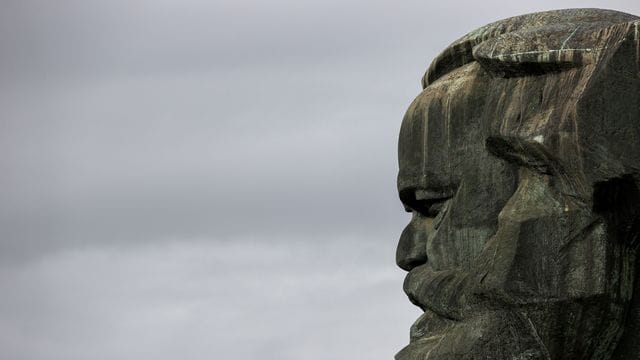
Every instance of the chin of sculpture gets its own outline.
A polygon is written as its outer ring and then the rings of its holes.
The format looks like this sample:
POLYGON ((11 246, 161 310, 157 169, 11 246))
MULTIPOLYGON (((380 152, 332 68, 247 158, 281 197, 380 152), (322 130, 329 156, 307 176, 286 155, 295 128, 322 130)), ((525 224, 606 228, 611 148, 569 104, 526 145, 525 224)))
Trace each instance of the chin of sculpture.
POLYGON ((408 108, 400 130, 398 190, 401 200, 413 217, 401 235, 397 252, 397 264, 408 272, 403 286, 407 296, 425 312, 411 327, 410 344, 398 353, 395 359, 640 359, 640 281, 637 250, 640 239, 640 18, 615 11, 592 9, 570 9, 524 15, 489 24, 455 41, 436 58, 423 78, 423 90, 408 108))

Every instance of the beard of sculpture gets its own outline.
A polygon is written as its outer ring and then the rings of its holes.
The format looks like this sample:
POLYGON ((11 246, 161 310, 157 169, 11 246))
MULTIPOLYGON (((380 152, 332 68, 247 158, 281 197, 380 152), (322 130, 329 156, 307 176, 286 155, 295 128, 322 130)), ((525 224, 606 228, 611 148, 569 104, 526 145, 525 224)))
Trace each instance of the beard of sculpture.
POLYGON ((457 40, 435 59, 423 80, 423 90, 409 107, 400 130, 398 191, 405 208, 413 217, 399 239, 396 263, 408 272, 403 287, 410 300, 425 312, 411 327, 410 344, 396 355, 396 360, 423 359, 640 359, 640 278, 636 250, 640 241, 640 22, 636 16, 613 11, 592 9, 571 9, 524 15, 489 24, 457 40))

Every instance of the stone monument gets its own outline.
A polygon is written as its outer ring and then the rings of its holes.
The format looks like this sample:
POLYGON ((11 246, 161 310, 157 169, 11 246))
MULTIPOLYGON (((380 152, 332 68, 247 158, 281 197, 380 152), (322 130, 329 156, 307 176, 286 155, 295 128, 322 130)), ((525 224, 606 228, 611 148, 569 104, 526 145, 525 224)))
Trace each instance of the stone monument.
POLYGON ((518 16, 484 26, 455 41, 436 58, 422 79, 423 90, 408 108, 400 129, 398 190, 401 201, 413 217, 399 239, 396 264, 408 271, 403 287, 410 300, 425 312, 411 327, 409 344, 396 355, 396 360, 455 359, 640 359, 640 264, 637 251, 640 240, 640 18, 625 13, 595 9, 569 9, 518 16))

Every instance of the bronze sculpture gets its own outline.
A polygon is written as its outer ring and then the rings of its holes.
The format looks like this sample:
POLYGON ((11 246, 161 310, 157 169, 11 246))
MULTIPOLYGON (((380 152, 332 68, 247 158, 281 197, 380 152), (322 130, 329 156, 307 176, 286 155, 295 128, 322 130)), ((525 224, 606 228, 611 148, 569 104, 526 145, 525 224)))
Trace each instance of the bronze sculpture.
POLYGON ((640 268, 636 256, 640 235, 640 18, 625 13, 595 9, 570 9, 524 15, 499 21, 476 30, 455 41, 436 58, 423 78, 423 92, 413 101, 404 118, 400 132, 398 190, 402 202, 413 218, 400 237, 396 258, 398 265, 409 272, 403 287, 411 301, 425 311, 411 328, 411 343, 396 355, 396 360, 429 359, 640 359, 640 268))

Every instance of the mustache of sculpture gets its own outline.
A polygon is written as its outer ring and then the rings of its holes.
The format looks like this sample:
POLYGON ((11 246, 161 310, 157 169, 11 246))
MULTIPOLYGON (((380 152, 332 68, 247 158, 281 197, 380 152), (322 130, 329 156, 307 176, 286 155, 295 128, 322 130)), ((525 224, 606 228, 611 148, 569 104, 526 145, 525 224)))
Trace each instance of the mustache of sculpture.
MULTIPOLYGON (((457 269, 439 270, 434 270, 427 260, 424 264, 413 267, 407 274, 403 284, 403 289, 412 303, 426 312, 430 311, 441 317, 451 320, 462 320, 470 308, 468 300, 477 282, 471 273, 457 269)), ((431 238, 437 232, 443 219, 447 215, 450 202, 450 198, 444 201, 436 203, 437 208, 434 219, 427 218, 428 228, 426 236, 431 238)))
POLYGON ((431 311, 440 316, 447 319, 460 321, 464 319, 465 315, 470 311, 470 305, 469 298, 473 293, 473 289, 476 287, 475 278, 468 273, 458 270, 450 270, 434 271, 429 264, 424 264, 412 269, 406 276, 403 285, 403 289, 412 303, 419 307, 424 311, 431 311))

